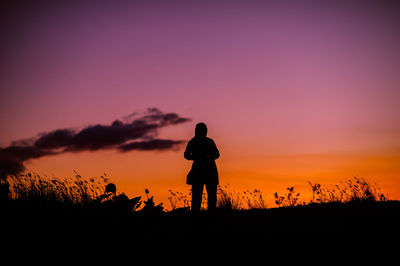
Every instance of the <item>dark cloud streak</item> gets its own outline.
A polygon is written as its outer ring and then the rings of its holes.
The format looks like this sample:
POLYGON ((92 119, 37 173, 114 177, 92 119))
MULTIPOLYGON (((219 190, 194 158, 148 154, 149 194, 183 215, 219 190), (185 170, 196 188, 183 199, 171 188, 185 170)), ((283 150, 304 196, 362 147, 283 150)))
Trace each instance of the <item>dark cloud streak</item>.
POLYGON ((95 125, 87 127, 79 131, 68 129, 59 129, 46 133, 40 134, 38 137, 27 140, 15 141, 9 146, 5 148, 0 148, 0 171, 6 174, 19 173, 25 170, 23 163, 27 160, 44 156, 70 152, 93 151, 107 149, 115 149, 122 152, 126 152, 134 150, 164 150, 175 149, 184 142, 180 140, 159 139, 155 138, 158 134, 158 129, 168 126, 176 125, 190 121, 192 119, 181 117, 175 113, 164 113, 156 108, 149 108, 140 118, 136 112, 133 120, 124 122, 116 120, 110 125, 95 125))
POLYGON ((122 145, 118 147, 119 150, 125 152, 135 150, 143 150, 141 151, 150 150, 167 150, 176 148, 180 145, 184 143, 184 141, 177 140, 153 139, 152 140, 146 141, 134 142, 122 145))

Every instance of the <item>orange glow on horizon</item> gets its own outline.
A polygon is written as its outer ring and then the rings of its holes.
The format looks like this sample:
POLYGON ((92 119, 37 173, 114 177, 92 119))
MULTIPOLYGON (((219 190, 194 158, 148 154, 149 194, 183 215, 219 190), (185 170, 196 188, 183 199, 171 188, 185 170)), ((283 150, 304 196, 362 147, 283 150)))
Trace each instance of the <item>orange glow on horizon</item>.
MULTIPOLYGON (((273 193, 285 194, 287 187, 295 186, 295 191, 300 193, 300 201, 310 201, 311 193, 308 181, 326 186, 338 184, 355 176, 365 178, 369 181, 378 185, 383 193, 388 194, 389 199, 400 199, 400 183, 398 179, 400 172, 400 154, 349 154, 330 153, 326 154, 287 155, 249 156, 245 160, 239 157, 235 157, 231 154, 226 154, 216 161, 220 174, 220 185, 238 193, 242 193, 247 190, 251 191, 255 189, 261 190, 265 196, 269 207, 275 207, 273 193)), ((74 177, 73 169, 85 177, 98 177, 106 173, 112 183, 116 183, 119 194, 123 192, 130 197, 141 196, 145 199, 144 189, 148 188, 156 203, 162 203, 167 210, 171 207, 168 198, 170 194, 169 190, 181 192, 188 195, 191 187, 185 184, 186 174, 192 163, 183 159, 183 150, 166 152, 133 152, 129 156, 110 151, 91 153, 67 154, 33 160, 27 165, 29 170, 43 175, 61 177, 74 177)))

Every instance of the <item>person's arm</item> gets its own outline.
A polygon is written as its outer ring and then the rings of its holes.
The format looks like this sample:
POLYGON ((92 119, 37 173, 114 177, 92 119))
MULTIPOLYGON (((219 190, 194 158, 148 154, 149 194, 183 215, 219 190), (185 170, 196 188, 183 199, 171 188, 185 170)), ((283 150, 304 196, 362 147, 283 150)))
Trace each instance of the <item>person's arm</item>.
POLYGON ((188 160, 194 160, 194 157, 192 151, 192 146, 190 140, 186 147, 184 154, 184 158, 188 160))
POLYGON ((219 158, 220 156, 219 150, 218 149, 214 141, 212 139, 212 151, 211 156, 213 160, 215 160, 219 158))

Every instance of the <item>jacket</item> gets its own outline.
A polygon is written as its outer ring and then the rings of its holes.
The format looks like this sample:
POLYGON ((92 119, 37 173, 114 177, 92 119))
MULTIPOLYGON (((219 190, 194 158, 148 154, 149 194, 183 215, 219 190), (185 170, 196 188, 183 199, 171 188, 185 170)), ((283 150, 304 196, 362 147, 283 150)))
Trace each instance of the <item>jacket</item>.
POLYGON ((220 154, 216 146, 215 142, 211 139, 207 137, 195 137, 188 142, 186 149, 184 153, 184 157, 188 160, 193 160, 192 168, 188 174, 186 183, 190 185, 197 184, 219 184, 218 176, 218 172, 215 160, 219 158, 220 154))

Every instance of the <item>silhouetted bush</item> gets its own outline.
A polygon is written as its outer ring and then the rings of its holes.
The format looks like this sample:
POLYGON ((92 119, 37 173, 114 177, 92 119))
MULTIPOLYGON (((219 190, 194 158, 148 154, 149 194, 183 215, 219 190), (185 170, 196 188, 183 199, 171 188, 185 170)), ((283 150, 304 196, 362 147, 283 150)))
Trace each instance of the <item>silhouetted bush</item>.
POLYGON ((242 209, 242 198, 241 194, 231 189, 227 186, 222 187, 218 185, 217 196, 217 207, 221 209, 237 210, 242 209))
POLYGON ((148 189, 145 189, 146 197, 147 195, 147 200, 144 201, 144 206, 142 210, 141 211, 148 214, 158 214, 162 213, 164 208, 163 209, 162 203, 155 205, 153 196, 149 197, 149 193, 150 193, 148 189))
POLYGON ((248 190, 244 192, 243 199, 246 203, 248 209, 265 209, 269 206, 268 205, 266 202, 265 197, 262 192, 262 191, 258 189, 253 189, 255 190, 251 191, 248 190))
POLYGON ((339 203, 353 202, 376 201, 386 201, 388 197, 382 193, 380 189, 376 183, 372 183, 364 178, 354 177, 343 182, 341 182, 337 185, 324 187, 319 184, 313 184, 310 182, 307 183, 311 186, 312 196, 311 203, 330 203, 334 202, 339 203))
POLYGON ((97 197, 97 201, 101 203, 109 208, 114 209, 120 212, 124 213, 128 213, 136 210, 140 207, 141 203, 141 196, 130 199, 123 193, 117 195, 117 189, 115 184, 111 183, 110 183, 105 186, 104 194, 101 195, 97 197))
POLYGON ((287 189, 288 193, 287 193, 283 196, 278 196, 280 195, 276 192, 274 193, 275 203, 279 207, 292 207, 297 205, 299 199, 300 193, 296 193, 294 190, 294 187, 288 187, 287 189))
POLYGON ((185 195, 184 193, 176 191, 169 190, 170 195, 168 198, 169 202, 171 206, 171 210, 173 210, 183 208, 190 208, 191 201, 190 198, 190 193, 189 195, 185 195))

